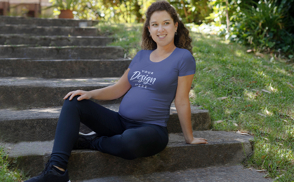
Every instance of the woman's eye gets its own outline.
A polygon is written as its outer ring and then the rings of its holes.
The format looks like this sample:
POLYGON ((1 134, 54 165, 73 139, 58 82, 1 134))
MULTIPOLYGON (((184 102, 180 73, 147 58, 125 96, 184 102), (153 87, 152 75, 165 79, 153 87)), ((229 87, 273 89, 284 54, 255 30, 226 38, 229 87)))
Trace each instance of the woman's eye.
POLYGON ((165 22, 166 25, 170 23, 169 22, 165 22))
POLYGON ((157 26, 157 24, 152 24, 152 26, 157 26))

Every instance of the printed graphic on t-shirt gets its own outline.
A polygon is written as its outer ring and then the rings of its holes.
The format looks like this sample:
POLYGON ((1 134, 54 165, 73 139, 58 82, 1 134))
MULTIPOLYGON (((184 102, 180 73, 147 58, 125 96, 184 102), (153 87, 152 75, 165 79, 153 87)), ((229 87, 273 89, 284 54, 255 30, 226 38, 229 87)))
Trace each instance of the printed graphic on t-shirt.
POLYGON ((131 75, 130 81, 137 82, 135 85, 135 86, 143 88, 147 88, 147 85, 153 85, 155 83, 156 79, 155 77, 152 77, 153 73, 152 71, 143 70, 141 71, 134 71, 132 77, 131 75))

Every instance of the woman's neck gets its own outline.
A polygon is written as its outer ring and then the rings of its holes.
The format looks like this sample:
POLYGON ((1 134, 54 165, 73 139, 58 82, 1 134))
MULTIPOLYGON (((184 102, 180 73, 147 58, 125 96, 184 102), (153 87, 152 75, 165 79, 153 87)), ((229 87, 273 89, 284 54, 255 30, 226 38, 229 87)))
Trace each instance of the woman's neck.
POLYGON ((170 53, 174 51, 176 47, 175 45, 169 45, 171 46, 161 47, 157 47, 156 50, 157 54, 161 55, 159 54, 165 54, 170 53))

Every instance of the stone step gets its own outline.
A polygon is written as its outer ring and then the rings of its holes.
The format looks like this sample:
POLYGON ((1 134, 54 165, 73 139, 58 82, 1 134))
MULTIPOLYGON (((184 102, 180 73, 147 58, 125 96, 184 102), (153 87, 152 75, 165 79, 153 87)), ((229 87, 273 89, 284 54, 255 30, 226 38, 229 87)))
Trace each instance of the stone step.
POLYGON ((118 77, 122 76, 124 72, 128 67, 131 61, 130 59, 74 59, 67 59, 45 60, 32 59, 14 58, 0 58, 0 77, 29 77, 52 78, 69 78, 102 77, 118 77))
MULTIPOLYGON (((37 109, 21 110, 17 111, 9 109, 0 109, 0 140, 7 142, 37 141, 43 141, 50 140, 54 139, 56 126, 61 109, 61 107, 51 107, 47 108, 41 108, 37 109)), ((202 110, 198 107, 191 105, 191 117, 193 130, 209 130, 211 125, 211 121, 208 110, 202 110)), ((180 125, 176 109, 173 103, 170 109, 170 117, 168 123, 168 129, 169 133, 178 133, 182 131, 180 125)), ((119 111, 119 104, 106 104, 105 107, 115 111, 119 111)), ((84 133, 88 133, 92 131, 84 125, 81 125, 80 131, 84 133)))
MULTIPOLYGON (((193 133, 195 137, 202 137, 208 139, 208 144, 195 145, 185 144, 182 134, 169 134, 169 144, 165 150, 153 156, 144 158, 140 158, 133 160, 127 160, 97 151, 79 150, 73 151, 71 155, 68 168, 71 181, 72 180, 83 180, 111 176, 121 176, 132 175, 149 174, 157 172, 174 171, 213 166, 238 164, 248 157, 248 155, 252 154, 252 145, 250 141, 253 137, 249 136, 245 136, 231 132, 217 131, 197 131, 193 133)), ((10 159, 17 159, 18 168, 22 169, 29 174, 33 176, 43 170, 44 166, 50 155, 53 143, 52 141, 47 141, 43 142, 23 142, 15 144, 9 143, 5 143, 1 144, 7 151, 10 159)))
POLYGON ((97 25, 99 21, 88 20, 84 20, 66 19, 53 19, 35 18, 16 17, 3 16, 0 16, 0 25, 2 26, 6 24, 22 25, 39 26, 65 26, 78 27, 80 26, 80 22, 84 22, 88 25, 86 26, 92 26, 97 25))
MULTIPOLYGON (((63 103, 63 97, 69 92, 75 90, 90 90, 102 88, 114 84, 119 78, 115 77, 111 78, 88 78, 66 79, 46 79, 30 77, 9 77, 5 78, 0 78, 0 109, 7 108, 21 109, 49 107, 54 106, 61 106, 63 103)), ((116 99, 118 100, 100 102, 101 104, 112 103, 119 103, 121 99, 116 99)))
POLYGON ((274 181, 269 177, 265 178, 266 173, 262 172, 258 172, 251 168, 245 168, 241 165, 232 165, 228 166, 217 166, 202 168, 191 169, 181 170, 169 172, 157 172, 150 174, 133 175, 121 176, 114 176, 97 178, 89 180, 71 180, 71 182, 180 182, 184 181, 189 182, 270 182, 274 181))
POLYGON ((0 34, 20 34, 24 35, 41 36, 55 36, 60 35, 69 36, 94 36, 98 35, 98 33, 97 28, 93 27, 82 28, 76 27, 59 27, 55 26, 47 27, 36 26, 24 25, 3 25, 5 26, 0 26, 0 34))
POLYGON ((0 36, 0 45, 18 45, 39 46, 105 46, 113 40, 114 39, 106 37, 98 36, 46 36, 39 36, 12 34, 3 34, 1 35, 0 36))
POLYGON ((123 58, 124 56, 123 48, 115 46, 75 46, 53 47, 36 47, 14 46, 10 46, 0 45, 0 58, 22 58, 45 59, 114 59, 123 58))

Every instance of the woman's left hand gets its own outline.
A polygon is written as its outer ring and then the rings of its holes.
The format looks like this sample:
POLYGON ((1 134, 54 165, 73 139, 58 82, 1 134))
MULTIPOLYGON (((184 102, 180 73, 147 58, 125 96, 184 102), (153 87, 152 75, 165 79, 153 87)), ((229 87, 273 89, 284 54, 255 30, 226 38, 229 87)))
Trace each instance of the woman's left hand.
POLYGON ((201 138, 195 138, 193 137, 192 141, 186 142, 189 144, 207 144, 207 142, 208 144, 207 139, 201 138))

